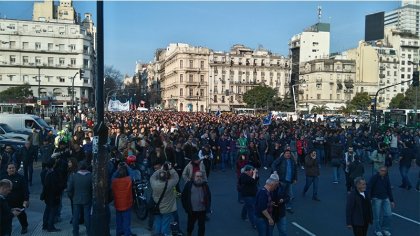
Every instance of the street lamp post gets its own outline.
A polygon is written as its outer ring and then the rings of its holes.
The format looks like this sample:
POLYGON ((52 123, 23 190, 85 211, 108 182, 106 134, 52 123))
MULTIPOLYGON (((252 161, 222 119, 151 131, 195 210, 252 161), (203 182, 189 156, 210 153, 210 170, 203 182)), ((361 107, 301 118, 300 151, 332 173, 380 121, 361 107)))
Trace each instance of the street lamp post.
MULTIPOLYGON (((414 124, 417 129, 417 115, 418 99, 418 86, 413 86, 414 89, 415 87, 415 99, 414 116, 414 124)), ((413 72, 418 70, 418 68, 419 64, 412 61, 408 61, 408 64, 412 64, 413 66, 417 66, 417 68, 413 68, 413 72)))
POLYGON ((295 87, 299 85, 300 84, 294 84, 293 86, 292 84, 292 89, 294 104, 294 109, 296 113, 297 111, 297 104, 295 94, 295 87))
POLYGON ((71 100, 72 102, 71 117, 71 128, 74 132, 74 81, 76 77, 79 73, 79 72, 80 71, 76 72, 72 79, 72 96, 71 100))
MULTIPOLYGON (((41 77, 39 76, 41 76, 40 73, 41 67, 37 67, 38 71, 38 100, 41 101, 40 90, 41 77)), ((38 108, 38 115, 41 116, 41 105, 40 103, 39 105, 37 100, 38 108)))

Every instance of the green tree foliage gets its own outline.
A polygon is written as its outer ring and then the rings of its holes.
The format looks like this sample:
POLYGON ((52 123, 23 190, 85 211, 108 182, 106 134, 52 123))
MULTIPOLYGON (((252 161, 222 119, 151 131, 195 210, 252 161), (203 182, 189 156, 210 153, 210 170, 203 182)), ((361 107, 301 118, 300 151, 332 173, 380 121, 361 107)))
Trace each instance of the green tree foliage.
POLYGON ((278 97, 274 97, 276 98, 273 98, 272 105, 270 109, 272 110, 286 112, 293 112, 294 110, 294 103, 292 99, 288 98, 282 99, 278 97))
POLYGON ((342 106, 338 109, 338 113, 344 114, 345 115, 349 115, 353 113, 355 109, 354 108, 351 104, 347 104, 346 106, 342 106))
POLYGON ((25 83, 25 84, 17 86, 11 87, 1 92, 0 93, 0 99, 2 102, 6 102, 10 100, 19 100, 26 99, 32 96, 33 96, 33 91, 31 90, 31 86, 27 83, 25 83))
POLYGON ((356 94, 350 102, 351 105, 357 110, 367 110, 368 107, 371 103, 371 99, 367 92, 359 92, 361 93, 356 93, 356 94))
MULTIPOLYGON (((416 102, 416 93, 415 89, 419 89, 420 88, 415 88, 411 86, 410 86, 408 90, 405 93, 405 94, 400 93, 398 94, 393 98, 392 99, 389 106, 391 108, 410 109, 414 109, 416 102)), ((418 103, 420 106, 420 92, 419 90, 418 103)))
POLYGON ((323 106, 315 106, 311 109, 311 113, 318 114, 324 114, 328 112, 329 110, 329 108, 325 105, 321 105, 323 106))
POLYGON ((243 99, 245 103, 246 103, 248 107, 253 107, 255 106, 256 108, 265 107, 271 104, 276 93, 277 92, 273 89, 265 86, 258 86, 248 91, 243 95, 243 99))

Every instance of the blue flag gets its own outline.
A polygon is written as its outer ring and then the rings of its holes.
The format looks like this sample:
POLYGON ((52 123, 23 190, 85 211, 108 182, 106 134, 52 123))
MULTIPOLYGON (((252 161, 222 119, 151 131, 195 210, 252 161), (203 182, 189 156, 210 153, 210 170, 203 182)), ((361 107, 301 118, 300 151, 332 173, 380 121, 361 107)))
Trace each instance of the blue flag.
POLYGON ((221 112, 219 109, 215 114, 217 117, 220 117, 222 113, 221 112))
POLYGON ((272 113, 270 112, 269 111, 268 115, 263 118, 263 125, 271 125, 272 119, 272 113))

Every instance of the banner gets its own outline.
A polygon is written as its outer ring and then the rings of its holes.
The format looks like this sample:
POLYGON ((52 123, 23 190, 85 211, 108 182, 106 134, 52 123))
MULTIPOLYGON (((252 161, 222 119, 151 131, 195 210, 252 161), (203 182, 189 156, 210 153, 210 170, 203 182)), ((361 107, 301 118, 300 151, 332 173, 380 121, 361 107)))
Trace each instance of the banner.
POLYGON ((124 103, 122 103, 118 100, 109 100, 108 107, 108 111, 114 112, 125 111, 129 111, 130 109, 130 102, 128 101, 124 103))

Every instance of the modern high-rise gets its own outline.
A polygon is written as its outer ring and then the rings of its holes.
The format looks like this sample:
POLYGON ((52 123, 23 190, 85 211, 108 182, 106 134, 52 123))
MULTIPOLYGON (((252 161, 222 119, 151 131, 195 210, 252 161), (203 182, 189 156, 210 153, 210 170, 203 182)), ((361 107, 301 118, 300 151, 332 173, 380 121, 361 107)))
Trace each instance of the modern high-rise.
POLYGON ((420 36, 419 26, 420 18, 420 4, 419 0, 410 0, 406 1, 402 1, 402 6, 392 11, 385 13, 385 17, 384 22, 386 28, 393 28, 403 32, 406 31, 410 32, 415 35, 420 36))
POLYGON ((10 87, 27 83, 31 86, 34 96, 40 100, 44 108, 63 108, 71 105, 72 92, 75 96, 75 105, 83 106, 92 105, 94 100, 94 79, 96 63, 95 56, 94 40, 95 28, 90 14, 86 14, 84 20, 79 22, 71 0, 60 1, 60 5, 55 6, 53 1, 47 1, 34 3, 33 20, 0 19, 0 92, 10 87), (80 69, 84 69, 84 75, 80 75, 80 69))

